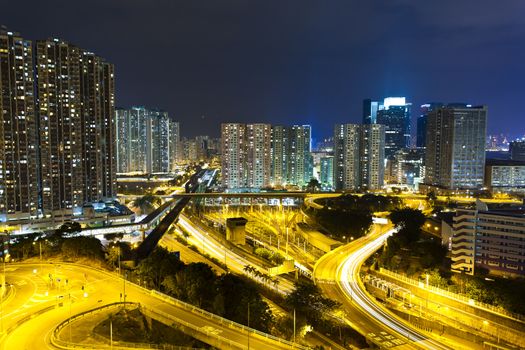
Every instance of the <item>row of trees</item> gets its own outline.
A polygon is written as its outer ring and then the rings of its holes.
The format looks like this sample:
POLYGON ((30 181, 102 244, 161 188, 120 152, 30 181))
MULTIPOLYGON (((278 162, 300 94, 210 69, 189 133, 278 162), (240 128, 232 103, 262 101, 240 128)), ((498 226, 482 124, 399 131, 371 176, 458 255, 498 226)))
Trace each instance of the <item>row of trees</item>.
POLYGON ((380 254, 379 261, 380 265, 395 271, 408 273, 408 275, 419 274, 429 269, 438 269, 443 265, 446 254, 446 247, 442 246, 440 241, 434 237, 423 236, 421 229, 426 219, 424 215, 420 210, 408 208, 403 208, 391 212, 389 216, 391 222, 399 228, 397 233, 388 238, 387 243, 380 254))
POLYGON ((315 222, 334 237, 340 239, 351 235, 356 238, 366 234, 369 230, 372 224, 372 215, 370 211, 357 209, 339 209, 325 206, 321 209, 308 209, 307 212, 310 216, 314 218, 315 222))
POLYGON ((338 197, 316 199, 316 202, 327 207, 338 210, 366 210, 372 212, 379 212, 396 210, 403 206, 403 200, 396 196, 387 196, 368 193, 363 195, 344 194, 338 197))
POLYGON ((279 283, 280 282, 278 278, 277 277, 273 277, 267 274, 261 272, 257 269, 254 267, 250 265, 246 265, 243 267, 243 271, 250 276, 264 284, 271 284, 276 287, 279 283))
POLYGON ((248 307, 250 311, 250 326, 265 332, 269 331, 272 325, 273 317, 268 305, 263 300, 254 282, 245 277, 228 274, 217 276, 210 266, 204 263, 197 263, 185 264, 178 259, 176 255, 162 248, 156 248, 152 254, 141 262, 136 271, 136 275, 148 286, 164 292, 182 300, 239 323, 248 325, 248 307))

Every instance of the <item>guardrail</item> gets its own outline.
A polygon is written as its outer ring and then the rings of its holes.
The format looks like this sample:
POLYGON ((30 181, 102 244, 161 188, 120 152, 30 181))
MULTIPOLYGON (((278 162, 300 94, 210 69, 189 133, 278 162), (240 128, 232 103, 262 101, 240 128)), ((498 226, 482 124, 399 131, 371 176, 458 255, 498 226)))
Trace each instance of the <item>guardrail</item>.
POLYGON ((35 317, 40 315, 48 311, 55 309, 55 304, 52 305, 44 308, 34 312, 22 318, 6 329, 5 334, 9 334, 10 333, 15 329, 24 323, 30 320, 35 317))
POLYGON ((225 324, 234 327, 242 329, 244 332, 256 334, 264 338, 270 339, 285 345, 287 345, 296 349, 305 350, 309 350, 310 348, 301 345, 257 330, 227 319, 209 312, 205 310, 198 308, 192 305, 179 300, 167 295, 161 293, 155 290, 151 290, 151 294, 164 301, 185 309, 194 313, 198 313, 205 317, 213 319, 224 325, 225 324))
POLYGON ((124 306, 131 306, 129 305, 140 307, 140 303, 128 302, 117 302, 109 304, 84 312, 75 315, 59 324, 53 331, 50 340, 52 344, 56 347, 64 349, 97 349, 101 348, 122 349, 150 349, 173 350, 200 350, 192 347, 179 346, 167 344, 136 343, 120 341, 114 341, 109 344, 101 344, 93 345, 71 342, 59 339, 58 334, 67 326, 71 323, 86 316, 114 307, 124 306))
POLYGON ((213 346, 222 349, 226 348, 231 349, 237 349, 244 350, 250 348, 246 345, 242 344, 227 338, 223 337, 209 329, 198 327, 190 323, 165 312, 145 307, 142 307, 142 311, 151 318, 156 319, 160 322, 166 323, 166 321, 175 323, 179 326, 185 327, 184 333, 189 334, 198 339, 200 335, 204 335, 208 338, 207 342, 211 343, 209 339, 214 339, 213 346))
MULTIPOLYGON (((152 295, 161 300, 185 309, 189 311, 217 321, 221 324, 227 324, 232 327, 237 327, 248 333, 249 332, 260 336, 289 346, 294 349, 303 350, 310 350, 310 348, 260 331, 243 325, 194 306, 162 293, 155 290, 150 290, 130 281, 125 282, 130 284, 146 293, 152 295)), ((82 268, 91 269, 115 278, 122 278, 122 276, 116 273, 90 266, 81 265, 82 268)), ((101 308, 105 308, 109 305, 114 305, 120 303, 113 303, 86 312, 86 314, 91 313, 101 308)), ((72 263, 60 263, 60 265, 67 265, 79 267, 79 265, 72 263)), ((16 263, 23 265, 28 263, 16 263)), ((61 323, 57 328, 60 327, 61 323)))
POLYGON ((111 308, 117 306, 122 306, 131 305, 138 306, 138 303, 128 302, 117 302, 95 308, 75 315, 66 319, 53 329, 52 334, 50 340, 53 345, 58 348, 67 349, 74 348, 74 349, 78 348, 93 349, 93 347, 88 344, 82 344, 70 342, 59 339, 58 335, 62 329, 69 325, 70 323, 89 315, 99 312, 105 309, 111 308))
POLYGON ((431 285, 427 285, 417 280, 412 279, 408 277, 391 271, 380 267, 379 273, 402 281, 413 286, 418 287, 424 287, 424 289, 460 302, 465 303, 471 306, 486 310, 487 311, 505 316, 514 319, 518 321, 525 322, 525 316, 520 314, 510 312, 502 308, 492 305, 477 301, 468 297, 464 295, 451 292, 431 285))

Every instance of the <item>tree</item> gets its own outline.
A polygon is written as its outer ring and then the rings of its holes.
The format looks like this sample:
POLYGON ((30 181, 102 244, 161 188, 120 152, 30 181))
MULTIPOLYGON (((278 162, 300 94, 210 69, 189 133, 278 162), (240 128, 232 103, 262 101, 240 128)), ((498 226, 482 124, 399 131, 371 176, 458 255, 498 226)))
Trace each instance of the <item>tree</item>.
POLYGON ((160 197, 150 194, 148 194, 141 197, 136 198, 132 203, 132 206, 138 209, 142 215, 146 215, 152 212, 163 203, 160 197))
POLYGON ((164 279, 169 275, 174 275, 186 265, 178 259, 176 255, 161 247, 157 247, 147 258, 141 261, 136 270, 139 276, 148 284, 157 289, 161 289, 164 279))
POLYGON ((350 234, 355 237, 359 237, 367 233, 372 223, 372 216, 370 212, 365 210, 345 210, 329 209, 325 207, 317 211, 316 212, 316 219, 319 225, 320 225, 327 231, 337 237, 342 238, 342 237, 350 234))
POLYGON ((65 233, 70 234, 74 233, 79 232, 82 230, 81 226, 78 222, 74 222, 68 221, 70 222, 66 222, 59 227, 60 228, 55 231, 56 234, 61 235, 65 233))
POLYGON ((307 187, 307 192, 314 193, 320 190, 321 186, 321 185, 317 179, 313 178, 308 182, 307 187))
MULTIPOLYGON (((176 297, 205 309, 211 309, 214 298, 216 293, 214 288, 210 288, 215 282, 216 276, 210 266, 201 262, 196 263, 191 263, 179 271, 175 275, 176 284, 174 286, 170 275, 165 278, 170 277, 167 284, 170 289, 168 291, 176 296, 176 297)), ((167 286, 163 281, 163 286, 167 286)))
POLYGON ((395 226, 399 226, 410 229, 419 229, 425 223, 426 219, 425 215, 421 211, 417 209, 407 208, 403 208, 401 209, 397 209, 393 211, 389 214, 389 218, 395 226))
POLYGON ((319 322, 331 311, 336 308, 339 304, 331 299, 323 297, 318 287, 309 281, 304 281, 295 282, 295 289, 286 298, 286 304, 291 308, 296 309, 296 314, 305 319, 310 323, 315 325, 319 322))
POLYGON ((428 202, 431 204, 432 204, 437 200, 437 196, 435 192, 434 191, 430 191, 427 195, 426 197, 428 202))
POLYGON ((103 247, 101 243, 97 238, 84 236, 79 236, 66 239, 63 241, 61 249, 63 254, 67 257, 71 258, 86 257, 99 260, 103 259, 104 255, 103 247))
POLYGON ((120 261, 129 260, 131 257, 131 245, 127 242, 117 242, 109 245, 106 252, 106 259, 110 265, 115 266, 113 267, 118 267, 118 262, 120 258, 120 261))
POLYGON ((214 311, 222 315, 226 318, 248 326, 248 304, 250 313, 249 326, 264 332, 268 332, 272 323, 273 317, 268 304, 264 302, 256 287, 255 283, 245 278, 230 274, 224 274, 219 277, 216 284, 217 291, 217 295, 214 302, 214 311))

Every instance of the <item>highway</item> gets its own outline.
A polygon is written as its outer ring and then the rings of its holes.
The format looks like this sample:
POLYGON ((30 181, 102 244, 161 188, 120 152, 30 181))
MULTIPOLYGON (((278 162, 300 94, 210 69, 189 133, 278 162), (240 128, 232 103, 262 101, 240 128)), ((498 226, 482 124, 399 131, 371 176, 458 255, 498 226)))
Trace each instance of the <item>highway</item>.
MULTIPOLYGON (((233 252, 217 241, 210 235, 194 224, 185 216, 182 214, 179 218, 178 224, 191 235, 187 238, 188 242, 194 245, 200 250, 225 263, 231 271, 240 274, 245 274, 244 270, 243 270, 246 265, 254 265, 254 263, 241 255, 233 252)), ((272 284, 267 284, 268 287, 274 289, 279 292, 288 294, 295 289, 293 283, 281 277, 277 276, 280 283, 276 286, 272 284)), ((258 266, 254 266, 262 272, 266 272, 265 268, 258 266)))
POLYGON ((441 343, 415 330, 409 325, 389 312, 375 301, 366 291, 358 275, 362 265, 367 258, 380 248, 386 239, 394 230, 383 230, 380 225, 375 225, 372 233, 325 255, 318 261, 314 269, 314 278, 317 284, 327 296, 342 303, 348 320, 351 326, 381 346, 417 349, 451 349, 446 345, 441 343))
MULTIPOLYGON (((6 304, 6 313, 3 322, 6 327, 15 324, 18 319, 35 313, 48 307, 57 305, 57 295, 63 295, 59 300, 63 302, 63 307, 53 307, 48 311, 27 320, 1 339, 0 349, 10 350, 15 349, 54 349, 49 342, 52 330, 62 321, 72 315, 89 310, 102 305, 118 301, 123 290, 123 284, 124 280, 113 274, 83 266, 62 264, 60 268, 60 275, 65 277, 69 281, 66 286, 61 279, 61 289, 56 288, 47 296, 37 303, 32 300, 37 296, 45 292, 49 285, 38 274, 33 274, 33 270, 38 268, 40 264, 11 264, 7 272, 7 279, 9 283, 23 280, 27 282, 16 288, 17 298, 22 305, 13 305, 14 310, 9 310, 6 304), (86 295, 80 288, 85 285, 86 295), (39 284, 39 279, 45 282, 39 284), (15 310, 15 314, 9 313, 15 310)), ((248 332, 239 327, 206 315, 194 308, 183 307, 157 294, 131 283, 126 282, 126 301, 138 302, 152 310, 157 310, 188 322, 199 329, 208 330, 213 329, 215 334, 239 344, 239 348, 247 347, 249 341, 249 349, 290 349, 292 345, 279 342, 271 338, 267 338, 251 332, 248 341, 248 332)), ((46 271, 54 270, 54 265, 44 264, 46 271)), ((67 328, 63 333, 68 334, 67 328)))

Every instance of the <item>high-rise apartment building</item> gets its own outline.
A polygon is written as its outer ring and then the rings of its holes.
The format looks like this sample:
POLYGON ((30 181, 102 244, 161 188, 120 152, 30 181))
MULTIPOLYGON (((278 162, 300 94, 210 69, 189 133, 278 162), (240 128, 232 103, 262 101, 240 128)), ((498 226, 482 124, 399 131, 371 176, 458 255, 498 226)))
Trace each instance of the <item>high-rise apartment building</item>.
POLYGON ((385 156, 390 157, 394 155, 396 151, 410 146, 411 131, 410 108, 411 104, 406 102, 405 97, 389 97, 384 99, 383 103, 378 109, 376 123, 385 126, 385 156))
POLYGON ((368 190, 374 190, 381 189, 384 184, 384 168, 386 136, 386 130, 385 126, 379 124, 361 125, 360 156, 361 187, 368 190))
POLYGON ((76 208, 81 208, 84 203, 83 141, 82 132, 87 127, 82 125, 85 120, 83 113, 83 95, 81 84, 81 76, 83 53, 81 49, 62 41, 56 40, 37 41, 37 69, 38 109, 40 121, 40 153, 42 188, 42 201, 43 209, 46 214, 56 213, 63 210, 70 211, 76 208))
POLYGON ((34 217, 38 214, 38 183, 37 140, 36 136, 37 128, 34 106, 34 84, 32 42, 24 39, 18 34, 1 27, 0 32, 0 222, 15 219, 34 217))
POLYGON ((166 112, 154 109, 150 109, 140 106, 127 109, 117 109, 116 114, 117 144, 117 160, 119 173, 166 173, 174 170, 175 165, 180 153, 180 146, 179 123, 171 119, 166 112))
POLYGON ((272 165, 272 181, 271 179, 273 185, 285 186, 287 184, 288 176, 287 169, 288 171, 288 144, 289 132, 288 127, 284 126, 272 126, 272 145, 271 149, 272 165))
POLYGON ((170 160, 169 171, 171 172, 175 172, 177 163, 182 160, 182 151, 180 129, 180 123, 171 119, 170 118, 169 127, 169 162, 170 160))
POLYGON ((147 161, 147 152, 148 148, 147 143, 148 110, 142 107, 132 107, 129 109, 117 108, 116 113, 116 125, 117 133, 116 137, 117 149, 117 173, 146 173, 148 168, 147 161))
POLYGON ((234 189, 246 187, 246 125, 239 123, 223 123, 221 126, 221 154, 222 184, 228 189, 234 189))
POLYGON ((147 145, 148 147, 147 154, 148 173, 166 173, 170 171, 170 153, 169 149, 170 141, 170 120, 167 112, 161 111, 151 111, 150 116, 147 120, 148 124, 147 131, 148 132, 147 139, 148 140, 147 145))
POLYGON ((311 153, 311 126, 307 125, 295 125, 290 128, 290 132, 288 140, 289 144, 288 153, 288 160, 287 183, 301 187, 307 184, 313 176, 313 161, 311 153))
POLYGON ((520 139, 522 140, 516 140, 509 143, 509 150, 511 158, 511 160, 521 161, 525 161, 525 139, 520 139))
POLYGON ((221 126, 222 144, 222 167, 223 185, 229 189, 250 188, 259 188, 269 186, 305 186, 312 177, 313 173, 313 161, 311 153, 311 126, 277 126, 272 128, 270 124, 250 124, 226 123, 221 126))
POLYGON ((333 177, 336 190, 358 190, 361 186, 360 163, 360 151, 361 129, 361 125, 355 124, 337 124, 334 129, 334 173, 333 177))
POLYGON ((334 156, 325 156, 320 158, 320 178, 319 180, 321 184, 321 188, 324 190, 332 190, 334 186, 333 176, 334 172, 333 168, 334 168, 334 156))
POLYGON ((40 132, 42 199, 42 208, 48 213, 73 209, 77 208, 85 202, 96 201, 116 195, 116 160, 114 94, 114 67, 99 56, 57 39, 49 39, 36 42, 36 63, 40 132))
POLYGON ((272 183, 278 186, 283 186, 292 185, 301 187, 307 184, 313 176, 313 160, 311 152, 311 126, 307 125, 296 125, 292 126, 273 126, 272 131, 272 183))
POLYGON ((385 126, 377 124, 366 124, 362 125, 352 124, 337 124, 334 130, 334 185, 337 190, 348 190, 367 189, 371 190, 380 189, 383 185, 385 152, 384 154, 385 140, 385 126))
POLYGON ((432 111, 443 106, 443 104, 438 102, 432 102, 434 103, 429 103, 421 105, 420 109, 421 113, 417 120, 416 146, 419 148, 422 148, 426 146, 426 131, 428 114, 432 111))
POLYGON ((246 134, 247 138, 246 147, 246 153, 247 187, 256 188, 266 187, 270 185, 271 179, 271 124, 248 124, 246 128, 246 134))
POLYGON ((469 105, 454 104, 431 111, 428 116, 427 124, 425 172, 425 184, 447 189, 474 189, 483 187, 485 160, 485 146, 487 115, 487 106, 473 107, 469 105))

